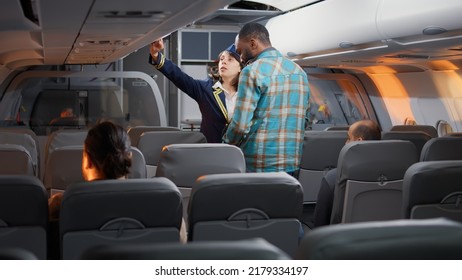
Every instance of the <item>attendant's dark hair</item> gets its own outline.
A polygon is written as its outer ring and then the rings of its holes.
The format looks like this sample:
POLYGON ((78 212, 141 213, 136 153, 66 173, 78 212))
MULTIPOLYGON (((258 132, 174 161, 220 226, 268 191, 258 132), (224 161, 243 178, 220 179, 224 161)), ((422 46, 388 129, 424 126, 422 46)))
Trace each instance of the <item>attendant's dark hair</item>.
POLYGON ((131 148, 131 145, 129 137, 125 130, 120 126, 108 121, 105 121, 98 124, 89 130, 85 142, 85 150, 91 161, 104 175, 106 179, 116 179, 128 174, 132 163, 130 146, 131 148))
POLYGON ((268 45, 272 45, 269 37, 269 33, 265 26, 262 25, 258 23, 246 23, 241 29, 239 33, 239 38, 242 39, 249 39, 253 38, 258 40, 264 44, 268 45))

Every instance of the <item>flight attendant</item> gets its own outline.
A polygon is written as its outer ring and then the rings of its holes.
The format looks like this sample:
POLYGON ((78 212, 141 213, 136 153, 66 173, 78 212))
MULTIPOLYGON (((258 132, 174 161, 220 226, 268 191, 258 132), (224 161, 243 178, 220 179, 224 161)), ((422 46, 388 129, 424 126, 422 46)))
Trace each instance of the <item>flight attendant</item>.
POLYGON ((185 73, 176 65, 165 57, 161 52, 165 46, 162 39, 151 42, 149 63, 153 65, 182 91, 192 98, 198 103, 202 116, 201 126, 200 130, 205 136, 208 143, 221 143, 223 134, 234 112, 239 75, 242 68, 240 57, 236 52, 234 44, 220 53, 218 59, 218 74, 216 77, 212 76, 205 80, 195 79, 185 73))

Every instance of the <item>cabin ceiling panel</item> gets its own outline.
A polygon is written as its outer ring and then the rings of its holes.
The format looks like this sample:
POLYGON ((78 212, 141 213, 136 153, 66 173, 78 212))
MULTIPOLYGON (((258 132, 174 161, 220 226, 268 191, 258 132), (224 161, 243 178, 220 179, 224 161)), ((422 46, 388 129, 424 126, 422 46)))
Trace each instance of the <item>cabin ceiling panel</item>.
POLYGON ((19 0, 14 1, 14 0, 8 1, 2 1, 0 11, 0 31, 5 30, 10 30, 8 31, 17 30, 26 30, 30 31, 40 29, 37 25, 25 17, 21 4, 19 0))
POLYGON ((4 31, 0 33, 0 38, 9 38, 1 40, 0 47, 0 54, 21 49, 42 49, 42 45, 34 39, 34 32, 24 31, 4 31))
MULTIPOLYGON (((156 0, 84 0, 74 1, 52 0, 33 0, 29 1, 15 0, 9 0, 2 4, 0 11, 0 35, 3 39, 0 45, 0 56, 6 57, 9 52, 20 49, 34 51, 42 55, 41 63, 55 65, 66 64, 107 63, 121 58, 142 47, 156 39, 166 35, 236 1, 232 0, 210 0, 188 1, 156 0)), ((20 55, 34 54, 29 57, 14 58, 23 63, 9 63, 8 67, 25 66, 28 60, 34 65, 40 62, 34 52, 25 52, 20 55)))
POLYGON ((139 0, 123 1, 103 0, 96 0, 88 15, 87 19, 83 25, 79 35, 75 40, 73 47, 66 60, 67 64, 104 63, 110 62, 125 56, 153 41, 191 23, 195 20, 215 11, 235 1, 224 0, 216 1, 201 0, 197 1, 170 1, 166 0, 160 1, 139 0))
POLYGON ((79 33, 87 17, 87 15, 93 3, 94 2, 91 0, 67 1, 57 0, 40 1, 40 11, 39 15, 43 41, 45 58, 45 64, 64 64, 66 58, 71 50, 75 40, 79 33))
POLYGON ((270 19, 267 24, 273 44, 276 48, 302 65, 311 66, 328 65, 332 67, 364 66, 370 64, 386 65, 407 64, 425 68, 425 62, 445 59, 449 60, 460 59, 460 52, 456 49, 462 43, 462 2, 458 0, 442 0, 437 3, 432 0, 411 0, 407 1, 395 0, 350 0, 348 1, 323 1, 270 19), (291 32, 301 35, 290 40, 287 39, 287 26, 291 26, 291 32))

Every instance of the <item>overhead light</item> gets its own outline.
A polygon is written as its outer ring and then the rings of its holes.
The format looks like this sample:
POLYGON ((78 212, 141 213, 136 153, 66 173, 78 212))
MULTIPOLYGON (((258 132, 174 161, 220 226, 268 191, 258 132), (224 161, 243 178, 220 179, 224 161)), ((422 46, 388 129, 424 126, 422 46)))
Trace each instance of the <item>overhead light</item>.
POLYGON ((327 53, 318 55, 308 56, 301 59, 304 60, 314 59, 332 56, 342 55, 351 53, 355 53, 359 52, 375 50, 379 49, 388 48, 388 46, 386 45, 380 45, 382 46, 377 46, 369 47, 361 49, 357 49, 349 50, 339 52, 327 53))
POLYGON ((297 56, 297 54, 293 52, 287 52, 287 56, 289 57, 293 57, 297 56))
POLYGON ((341 42, 339 45, 340 48, 352 48, 350 47, 354 46, 354 44, 350 42, 341 42))
POLYGON ((425 35, 436 35, 441 34, 447 32, 447 30, 441 27, 430 26, 423 29, 422 32, 425 35))

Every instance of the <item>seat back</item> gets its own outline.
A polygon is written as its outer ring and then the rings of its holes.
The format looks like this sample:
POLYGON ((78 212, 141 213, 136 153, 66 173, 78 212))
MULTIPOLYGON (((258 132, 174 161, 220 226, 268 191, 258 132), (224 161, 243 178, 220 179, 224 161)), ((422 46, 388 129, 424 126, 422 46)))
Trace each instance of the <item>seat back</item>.
POLYGON ((4 249, 9 248, 14 248, 23 251, 27 251, 35 255, 36 259, 47 259, 47 234, 48 212, 47 195, 44 186, 36 177, 27 175, 0 175, 0 248, 4 249))
POLYGON ((19 174, 36 176, 36 166, 31 156, 27 150, 23 146, 14 144, 0 144, 0 174, 11 174, 9 175, 19 174))
POLYGON ((462 224, 443 219, 430 219, 428 220, 405 220, 369 222, 350 224, 341 224, 318 228, 307 234, 301 243, 296 256, 297 259, 328 260, 433 260, 462 259, 462 224))
POLYGON ((131 148, 132 156, 132 164, 130 168, 130 173, 128 174, 128 178, 147 178, 147 168, 145 158, 141 151, 137 148, 132 146, 131 148))
MULTIPOLYGON (((81 182, 85 181, 82 175, 82 162, 83 146, 65 146, 53 150, 48 158, 48 161, 45 168, 44 183, 47 189, 53 192, 57 190, 64 190, 72 183, 81 182)), ((132 155, 132 164, 128 178, 146 178, 146 166, 143 154, 135 147, 131 147, 132 155)))
POLYGON ((127 130, 127 133, 131 141, 131 145, 135 147, 138 147, 139 140, 142 134, 146 132, 155 131, 180 131, 180 129, 176 127, 172 127, 154 126, 134 126, 136 127, 132 127, 127 130))
POLYGON ((58 190, 64 191, 70 184, 77 182, 83 182, 84 180, 82 173, 82 160, 83 146, 66 146, 53 149, 49 155, 45 167, 44 179, 43 180, 46 188, 51 194, 58 190))
POLYGON ((387 131, 382 133, 382 140, 406 140, 412 142, 415 146, 418 154, 419 156, 421 152, 423 147, 427 141, 428 141, 433 138, 432 137, 426 133, 421 131, 387 131))
POLYGON ((322 179, 329 170, 337 167, 338 156, 347 139, 347 131, 305 131, 303 148, 303 152, 300 165, 300 169, 298 179, 303 187, 304 191, 304 202, 308 203, 316 202, 317 197, 322 179))
POLYGON ((234 173, 244 173, 246 169, 244 156, 241 150, 235 146, 224 144, 212 143, 208 144, 202 143, 197 143, 193 144, 172 144, 164 147, 160 155, 158 166, 156 172, 156 177, 165 177, 171 180, 181 191, 183 198, 184 213, 185 220, 187 217, 187 208, 192 187, 198 177, 211 174, 234 173))
POLYGON ((198 179, 193 187, 188 211, 189 229, 188 239, 193 241, 218 240, 234 240, 261 237, 289 254, 293 254, 298 245, 303 207, 303 191, 301 185, 296 179, 284 172, 268 173, 247 173, 219 174, 203 176, 198 179))
POLYGON ((462 222, 462 204, 460 203, 462 198, 462 161, 431 161, 427 162, 420 162, 413 165, 408 169, 404 177, 403 192, 403 202, 404 218, 421 219, 443 217, 462 222))
POLYGON ((334 193, 333 208, 331 218, 331 223, 342 223, 396 219, 402 218, 402 181, 407 168, 417 161, 418 157, 415 146, 410 141, 394 140, 382 140, 378 141, 359 141, 348 143, 342 149, 339 157, 337 178, 334 193))
POLYGON ((202 133, 198 132, 176 131, 152 131, 148 132, 143 132, 139 139, 138 147, 144 156, 146 161, 146 166, 148 170, 148 177, 152 177, 155 176, 158 162, 163 147, 170 144, 193 143, 206 143, 206 138, 202 133))
POLYGON ((40 173, 39 168, 40 163, 38 138, 34 135, 32 130, 24 130, 28 132, 18 129, 2 130, 0 128, 0 144, 13 144, 22 146, 26 149, 30 156, 32 160, 34 173, 37 177, 40 173))
POLYGON ((115 180, 104 180, 71 184, 64 194, 60 216, 60 235, 62 255, 62 259, 78 259, 88 249, 95 246, 117 244, 143 244, 159 242, 179 242, 179 234, 182 218, 182 202, 181 195, 175 185, 169 180, 165 178, 151 178, 149 179, 115 180))
POLYGON ((433 138, 438 137, 438 133, 435 127, 434 127, 430 125, 396 125, 391 127, 390 131, 421 131, 426 133, 432 137, 433 138))
POLYGON ((462 137, 438 137, 430 140, 423 146, 422 151, 420 157, 420 161, 426 161, 449 160, 462 160, 462 137))
POLYGON ((171 243, 165 244, 133 245, 119 245, 93 248, 86 252, 83 258, 93 260, 97 259, 100 260, 286 260, 291 258, 288 255, 275 246, 260 238, 232 241, 199 241, 186 244, 171 243))
POLYGON ((69 146, 83 146, 86 137, 89 130, 84 129, 80 130, 74 130, 68 129, 70 130, 59 130, 55 131, 48 136, 45 147, 45 165, 48 161, 48 158, 52 151, 58 148, 69 146))
POLYGON ((0 248, 0 260, 37 260, 37 256, 36 256, 31 252, 27 250, 18 248, 0 248))

